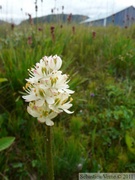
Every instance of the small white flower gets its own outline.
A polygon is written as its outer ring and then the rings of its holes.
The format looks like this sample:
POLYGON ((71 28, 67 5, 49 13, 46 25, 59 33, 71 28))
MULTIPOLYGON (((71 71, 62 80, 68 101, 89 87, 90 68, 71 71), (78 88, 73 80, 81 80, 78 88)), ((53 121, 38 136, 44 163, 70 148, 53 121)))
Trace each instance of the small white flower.
POLYGON ((69 95, 70 94, 64 93, 60 93, 60 95, 59 93, 57 97, 56 95, 55 102, 56 103, 54 103, 50 105, 49 104, 50 109, 51 109, 56 112, 58 113, 61 112, 65 111, 65 112, 69 114, 74 113, 68 110, 71 106, 72 108, 72 104, 70 103, 72 100, 72 99, 68 101, 69 95))
POLYGON ((65 112, 69 114, 74 113, 69 110, 70 107, 72 107, 71 100, 73 98, 69 97, 75 92, 69 89, 68 81, 69 83, 68 77, 66 74, 62 74, 62 71, 58 70, 60 69, 62 65, 62 61, 60 57, 56 55, 54 56, 46 56, 41 59, 39 63, 35 63, 37 64, 30 70, 28 70, 29 72, 29 79, 26 79, 27 82, 25 87, 26 95, 22 96, 25 100, 25 101, 30 103, 27 108, 28 113, 34 117, 38 119, 38 121, 42 123, 46 123, 46 125, 51 126, 55 123, 51 120, 54 118, 60 113, 64 111, 65 112))
POLYGON ((47 104, 42 105, 44 106, 39 107, 35 106, 35 105, 32 101, 27 108, 28 113, 34 117, 35 117, 37 118, 39 122, 43 123, 45 122, 48 126, 50 123, 50 126, 54 124, 53 121, 50 120, 57 116, 57 113, 50 110, 48 106, 47 105, 47 104))
POLYGON ((48 66, 51 68, 49 69, 55 70, 59 70, 61 68, 62 62, 61 58, 59 56, 55 55, 55 56, 52 57, 52 56, 49 57, 48 66))

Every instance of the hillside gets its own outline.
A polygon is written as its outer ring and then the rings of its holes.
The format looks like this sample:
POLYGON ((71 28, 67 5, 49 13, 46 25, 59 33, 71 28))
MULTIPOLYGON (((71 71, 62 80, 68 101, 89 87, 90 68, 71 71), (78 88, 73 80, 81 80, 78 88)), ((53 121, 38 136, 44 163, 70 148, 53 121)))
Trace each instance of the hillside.
MULTIPOLYGON (((59 14, 55 15, 51 14, 49 15, 36 18, 32 18, 33 23, 37 23, 35 22, 42 23, 47 23, 56 22, 54 23, 60 22, 64 23, 69 22, 79 23, 80 22, 87 19, 88 18, 89 18, 88 16, 80 15, 64 14, 59 14)), ((29 22, 29 18, 28 20, 22 21, 21 24, 23 24, 29 22)))
POLYGON ((6 21, 0 20, 0 25, 6 24, 4 25, 11 24, 6 21))

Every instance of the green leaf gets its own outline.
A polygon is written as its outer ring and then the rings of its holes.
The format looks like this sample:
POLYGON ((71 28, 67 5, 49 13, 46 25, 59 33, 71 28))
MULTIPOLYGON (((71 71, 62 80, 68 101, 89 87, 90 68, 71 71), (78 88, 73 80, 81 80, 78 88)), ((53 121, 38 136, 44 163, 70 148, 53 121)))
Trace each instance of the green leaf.
POLYGON ((3 137, 5 138, 0 138, 0 151, 5 150, 7 148, 14 142, 15 138, 16 137, 3 137))
POLYGON ((135 140, 132 138, 134 137, 132 137, 127 133, 126 132, 125 139, 126 143, 129 150, 131 152, 134 154, 135 154, 135 140))
POLYGON ((14 168, 22 168, 23 167, 23 163, 19 162, 17 163, 13 163, 12 166, 14 168))
POLYGON ((5 78, 0 78, 0 83, 7 81, 9 81, 5 78))

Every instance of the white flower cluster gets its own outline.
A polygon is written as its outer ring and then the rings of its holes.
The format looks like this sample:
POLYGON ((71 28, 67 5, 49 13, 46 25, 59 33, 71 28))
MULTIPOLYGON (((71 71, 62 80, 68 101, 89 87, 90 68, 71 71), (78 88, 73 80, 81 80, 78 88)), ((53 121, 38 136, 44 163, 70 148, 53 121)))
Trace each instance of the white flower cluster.
POLYGON ((56 56, 46 56, 41 59, 39 63, 36 63, 35 67, 30 69, 29 71, 28 69, 30 78, 25 80, 27 81, 25 88, 24 88, 27 93, 27 95, 21 96, 26 100, 24 101, 29 102, 29 104, 27 108, 28 113, 33 116, 37 118, 39 122, 46 123, 46 125, 51 126, 55 123, 51 120, 54 118, 60 113, 64 111, 69 114, 74 112, 69 111, 69 108, 73 105, 71 104, 72 98, 69 96, 75 92, 69 89, 68 81, 69 83, 68 77, 66 74, 62 74, 62 71, 58 70, 61 68, 62 62, 61 58, 59 56, 55 55, 56 56))

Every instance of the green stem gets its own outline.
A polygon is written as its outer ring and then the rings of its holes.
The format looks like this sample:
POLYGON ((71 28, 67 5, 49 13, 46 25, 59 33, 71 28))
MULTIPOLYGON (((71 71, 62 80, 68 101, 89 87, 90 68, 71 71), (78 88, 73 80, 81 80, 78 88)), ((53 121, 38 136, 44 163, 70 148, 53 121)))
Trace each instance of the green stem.
POLYGON ((46 163, 47 169, 47 174, 48 180, 54 180, 54 176, 53 161, 52 146, 52 127, 48 126, 46 126, 46 161, 47 165, 46 163))

